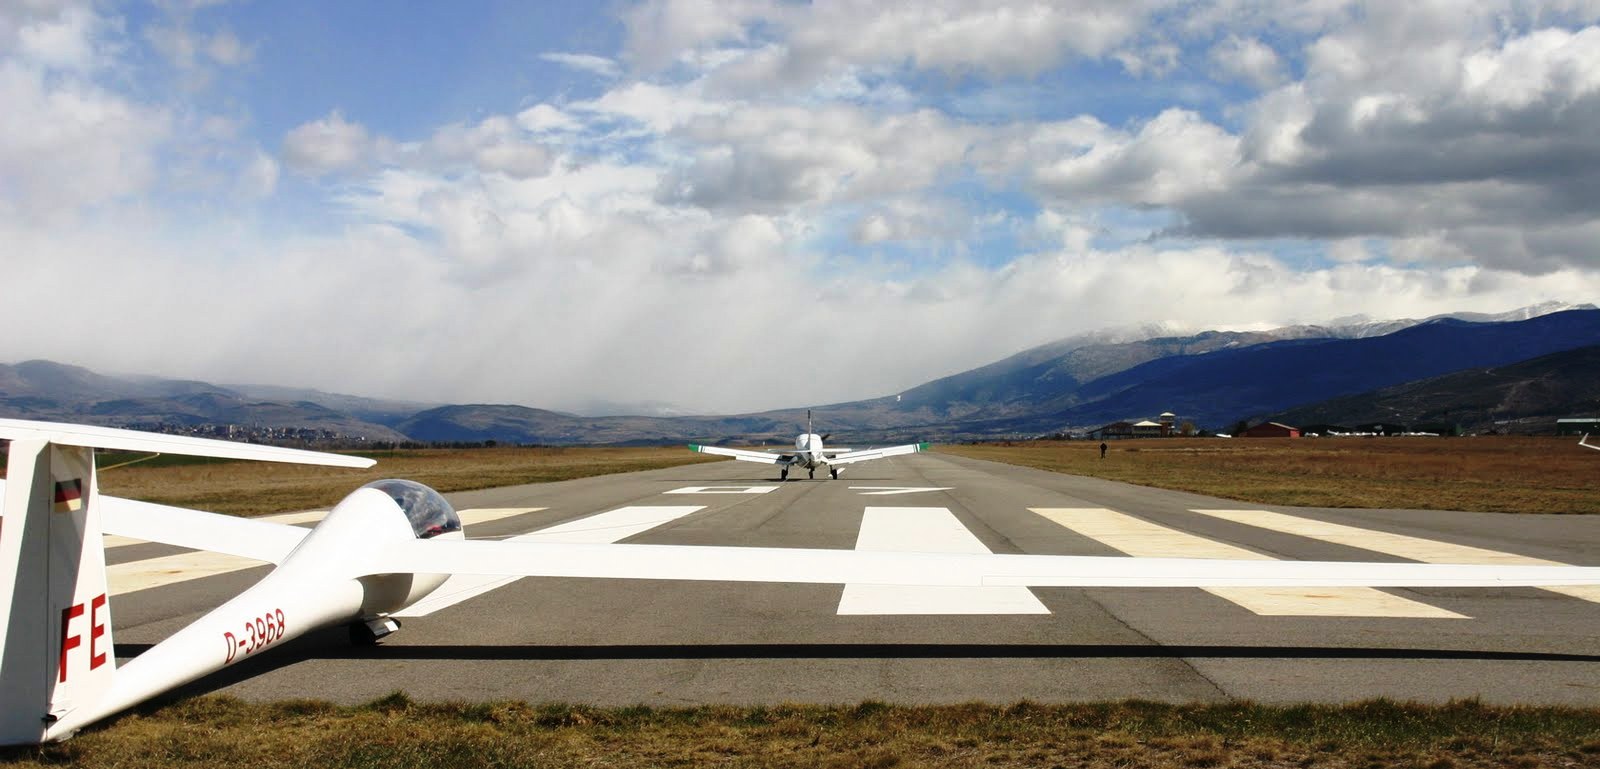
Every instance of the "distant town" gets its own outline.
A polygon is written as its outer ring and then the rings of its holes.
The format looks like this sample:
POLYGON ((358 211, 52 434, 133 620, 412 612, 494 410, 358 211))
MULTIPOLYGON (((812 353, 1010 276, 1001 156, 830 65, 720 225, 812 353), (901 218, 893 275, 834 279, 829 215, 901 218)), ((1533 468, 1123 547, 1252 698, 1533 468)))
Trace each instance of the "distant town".
POLYGON ((434 448, 476 448, 503 445, 494 440, 474 441, 438 442, 371 440, 363 436, 347 434, 321 428, 202 423, 198 424, 179 424, 158 421, 128 423, 117 426, 127 429, 164 434, 189 436, 287 447, 325 450, 338 449, 379 450, 434 448))

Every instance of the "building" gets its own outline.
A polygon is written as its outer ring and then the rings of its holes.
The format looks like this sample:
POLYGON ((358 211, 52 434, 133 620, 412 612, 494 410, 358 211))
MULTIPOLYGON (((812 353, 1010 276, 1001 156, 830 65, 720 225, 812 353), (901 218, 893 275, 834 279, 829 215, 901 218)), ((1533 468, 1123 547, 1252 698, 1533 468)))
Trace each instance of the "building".
POLYGON ((1274 422, 1266 422, 1247 429, 1237 437, 1266 438, 1297 438, 1301 437, 1301 429, 1274 422))
POLYGON ((1165 412, 1158 417, 1159 421, 1143 420, 1136 421, 1124 420, 1108 424, 1089 432, 1088 437, 1093 440, 1128 438, 1142 438, 1167 437, 1177 434, 1174 426, 1176 415, 1170 412, 1165 412))
POLYGON ((1557 435, 1566 436, 1588 434, 1600 434, 1600 417, 1574 417, 1570 418, 1561 418, 1556 420, 1557 435))

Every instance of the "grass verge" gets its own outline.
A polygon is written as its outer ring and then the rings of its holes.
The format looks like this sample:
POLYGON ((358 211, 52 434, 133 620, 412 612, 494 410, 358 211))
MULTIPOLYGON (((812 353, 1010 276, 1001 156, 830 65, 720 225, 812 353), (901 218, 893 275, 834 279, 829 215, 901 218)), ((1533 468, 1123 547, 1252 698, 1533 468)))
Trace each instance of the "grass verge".
POLYGON ((1323 507, 1427 509, 1521 513, 1600 513, 1600 457, 1565 438, 1489 436, 1466 438, 1206 439, 1157 439, 1112 441, 1103 460, 1095 441, 1038 441, 939 446, 939 452, 1256 503, 1323 507))
POLYGON ((1070 705, 968 705, 905 707, 870 702, 854 706, 599 708, 513 703, 421 705, 397 694, 354 708, 306 701, 255 705, 221 697, 205 697, 136 712, 60 745, 0 750, 0 767, 75 765, 129 767, 414 767, 697 766, 892 767, 1324 767, 1464 769, 1471 767, 1590 767, 1600 765, 1600 710, 1545 707, 1491 707, 1468 701, 1436 707, 1375 701, 1344 706, 1168 705, 1137 701, 1070 705))

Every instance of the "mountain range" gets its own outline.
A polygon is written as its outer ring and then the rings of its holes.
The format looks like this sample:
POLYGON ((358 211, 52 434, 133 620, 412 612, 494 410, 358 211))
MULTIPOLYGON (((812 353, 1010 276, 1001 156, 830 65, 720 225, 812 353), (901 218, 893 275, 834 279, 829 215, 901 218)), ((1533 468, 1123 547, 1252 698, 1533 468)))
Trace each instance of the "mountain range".
MULTIPOLYGON (((815 406, 819 429, 858 442, 910 439, 949 440, 1077 432, 1122 419, 1148 418, 1167 410, 1202 428, 1222 429, 1242 420, 1336 423, 1443 421, 1473 429, 1495 424, 1527 425, 1556 416, 1599 412, 1592 359, 1600 345, 1600 309, 1542 304, 1497 316, 1460 314, 1417 320, 1344 319, 1327 325, 1299 325, 1259 331, 1208 331, 1183 335, 1159 326, 1104 331, 1057 340, 989 364, 879 398, 815 406)), ((689 440, 747 442, 790 441, 804 421, 806 407, 729 416, 585 416, 515 405, 442 405, 368 398, 295 388, 107 375, 61 363, 39 360, 0 366, 0 416, 143 427, 207 433, 232 424, 229 434, 264 440, 341 443, 355 442, 658 443, 689 440)))

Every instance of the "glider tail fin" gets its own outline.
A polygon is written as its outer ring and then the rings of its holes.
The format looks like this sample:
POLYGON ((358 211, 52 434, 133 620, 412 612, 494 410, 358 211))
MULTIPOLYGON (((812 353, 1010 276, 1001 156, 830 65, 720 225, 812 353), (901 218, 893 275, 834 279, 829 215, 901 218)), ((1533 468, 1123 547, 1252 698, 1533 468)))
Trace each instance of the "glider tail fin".
POLYGON ((105 562, 92 448, 57 444, 41 438, 11 440, 0 528, 0 605, 6 613, 0 625, 0 704, 0 744, 34 744, 42 741, 49 726, 75 709, 94 706, 110 688, 115 668, 105 562))

